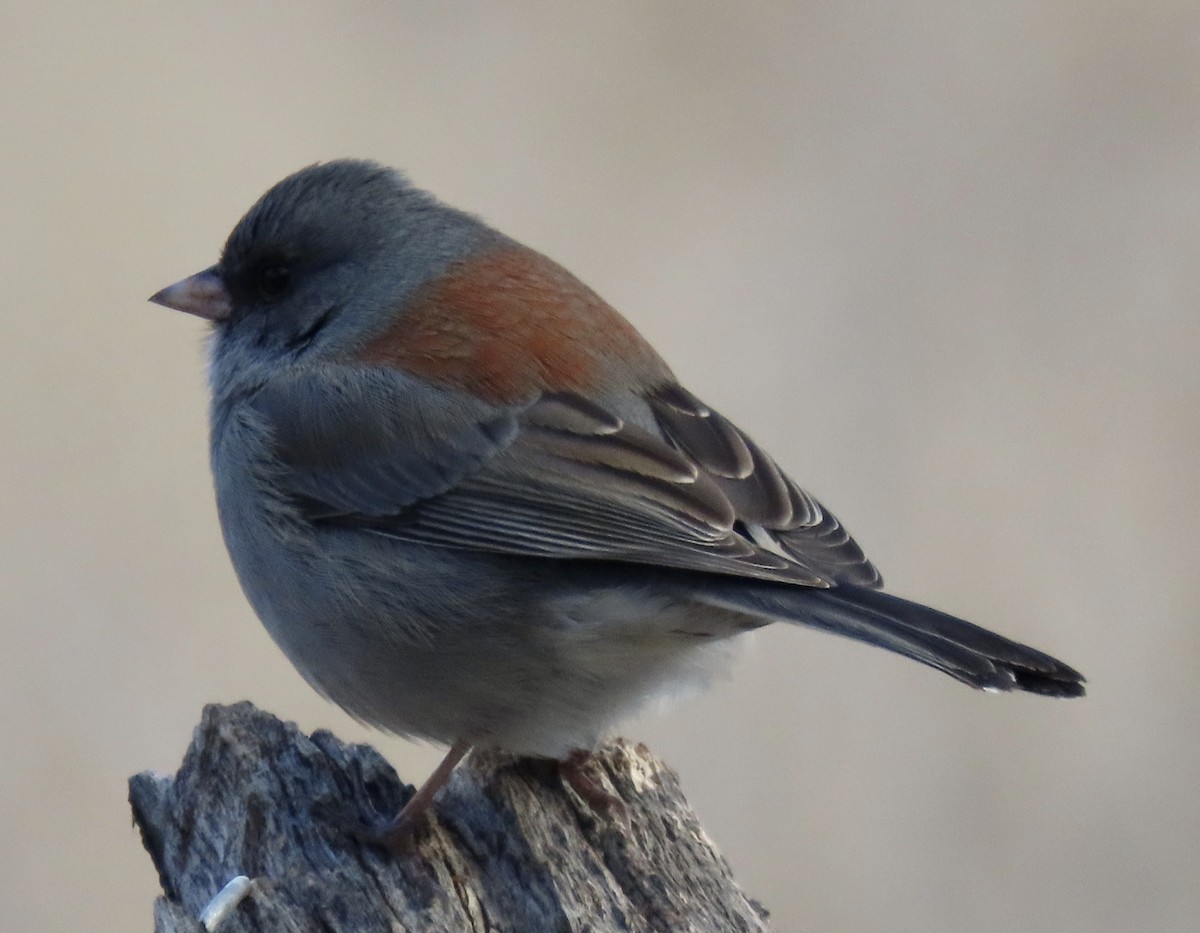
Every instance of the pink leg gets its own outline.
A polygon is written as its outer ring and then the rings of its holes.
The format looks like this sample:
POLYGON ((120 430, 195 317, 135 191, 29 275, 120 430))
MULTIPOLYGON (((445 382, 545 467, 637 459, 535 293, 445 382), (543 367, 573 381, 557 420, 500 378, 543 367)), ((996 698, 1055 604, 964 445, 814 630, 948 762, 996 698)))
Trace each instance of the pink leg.
POLYGON ((371 833, 370 841, 397 853, 407 851, 412 845, 414 834, 427 810, 433 802, 438 791, 445 785, 454 769, 470 750, 471 746, 466 741, 459 741, 453 745, 439 765, 391 821, 376 832, 371 833))

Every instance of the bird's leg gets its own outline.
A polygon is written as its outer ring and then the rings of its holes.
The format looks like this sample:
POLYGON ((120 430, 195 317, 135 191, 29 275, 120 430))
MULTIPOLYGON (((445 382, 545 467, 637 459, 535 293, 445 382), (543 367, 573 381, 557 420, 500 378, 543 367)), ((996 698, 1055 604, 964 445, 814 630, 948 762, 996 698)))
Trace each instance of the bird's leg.
POLYGON ((454 744, 433 772, 401 809, 388 823, 369 833, 368 841, 397 853, 408 851, 411 847, 415 832, 438 792, 446 783, 454 769, 470 750, 470 744, 461 740, 454 744))
POLYGON ((561 779, 572 788, 596 814, 607 817, 616 816, 623 816, 626 812, 625 804, 621 799, 605 790, 598 781, 587 772, 587 768, 595 757, 590 749, 576 749, 559 761, 559 772, 561 779))

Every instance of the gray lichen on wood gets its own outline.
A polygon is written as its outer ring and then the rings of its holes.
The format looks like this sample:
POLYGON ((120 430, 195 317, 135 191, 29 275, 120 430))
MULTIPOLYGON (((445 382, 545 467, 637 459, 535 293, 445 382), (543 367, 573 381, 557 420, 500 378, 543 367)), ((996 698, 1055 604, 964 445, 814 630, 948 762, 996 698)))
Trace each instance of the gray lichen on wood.
POLYGON ((397 856, 365 846, 337 827, 354 814, 392 814, 410 792, 380 755, 367 745, 346 745, 325 731, 306 736, 294 726, 246 704, 206 707, 179 772, 172 778, 143 772, 130 780, 130 803, 164 890, 155 907, 156 931, 198 931, 201 911, 232 877, 245 874, 254 880, 253 889, 220 925, 220 933, 251 931, 512 931, 518 933, 545 931, 767 931, 765 912, 742 892, 680 793, 677 777, 644 748, 620 740, 604 747, 594 761, 598 779, 626 803, 625 815, 600 816, 563 784, 552 764, 490 753, 472 755, 455 773, 413 853, 397 856))

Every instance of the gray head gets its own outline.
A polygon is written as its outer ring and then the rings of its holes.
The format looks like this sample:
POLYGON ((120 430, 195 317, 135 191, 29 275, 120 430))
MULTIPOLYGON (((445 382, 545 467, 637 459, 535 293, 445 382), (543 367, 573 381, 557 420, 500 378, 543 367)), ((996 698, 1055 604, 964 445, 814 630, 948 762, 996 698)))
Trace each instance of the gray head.
POLYGON ((446 206, 411 184, 399 172, 369 161, 342 160, 311 166, 284 179, 268 190, 237 224, 226 243, 218 264, 155 295, 151 301, 211 319, 216 325, 217 353, 236 353, 248 365, 257 357, 300 356, 336 347, 343 352, 372 334, 422 285, 495 234, 477 220, 446 206))

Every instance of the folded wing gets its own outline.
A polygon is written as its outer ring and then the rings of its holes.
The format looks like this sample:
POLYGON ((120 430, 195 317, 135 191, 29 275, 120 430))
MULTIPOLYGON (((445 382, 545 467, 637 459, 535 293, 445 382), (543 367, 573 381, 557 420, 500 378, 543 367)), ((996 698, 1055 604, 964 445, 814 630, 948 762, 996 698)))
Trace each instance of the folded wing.
POLYGON ((283 482, 311 522, 362 527, 375 533, 449 547, 549 558, 621 561, 822 587, 841 581, 876 586, 880 577, 836 519, 781 472, 771 459, 739 430, 675 384, 643 397, 657 421, 657 431, 631 424, 596 403, 571 393, 546 393, 528 405, 502 409, 446 392, 433 392, 377 371, 348 373, 344 379, 309 377, 305 387, 263 392, 255 404, 271 426, 283 482))

